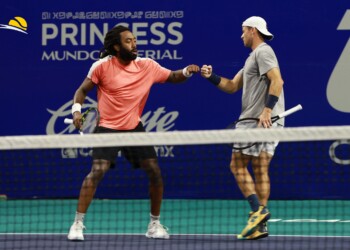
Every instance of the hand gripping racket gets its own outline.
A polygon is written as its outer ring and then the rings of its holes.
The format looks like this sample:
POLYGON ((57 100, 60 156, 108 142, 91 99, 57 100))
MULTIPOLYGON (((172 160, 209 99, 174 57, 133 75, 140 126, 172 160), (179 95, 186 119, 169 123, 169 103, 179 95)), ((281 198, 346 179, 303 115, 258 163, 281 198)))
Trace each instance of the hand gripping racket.
MULTIPOLYGON (((99 115, 98 109, 94 107, 90 107, 83 113, 82 114, 82 125, 79 131, 81 135, 89 133, 93 133, 96 127, 99 123, 100 116, 99 115)), ((64 123, 67 124, 71 124, 73 123, 73 119, 65 118, 64 123)))
MULTIPOLYGON (((228 125, 230 126, 226 127, 229 129, 244 128, 252 128, 256 127, 257 123, 259 122, 259 118, 243 118, 238 120, 228 125)), ((272 123, 274 123, 280 119, 281 119, 302 109, 302 106, 299 104, 294 107, 285 111, 278 115, 271 118, 272 123)), ((230 146, 234 149, 242 150, 245 149, 249 148, 255 145, 258 142, 248 142, 250 143, 244 142, 246 143, 240 143, 230 144, 230 146)))

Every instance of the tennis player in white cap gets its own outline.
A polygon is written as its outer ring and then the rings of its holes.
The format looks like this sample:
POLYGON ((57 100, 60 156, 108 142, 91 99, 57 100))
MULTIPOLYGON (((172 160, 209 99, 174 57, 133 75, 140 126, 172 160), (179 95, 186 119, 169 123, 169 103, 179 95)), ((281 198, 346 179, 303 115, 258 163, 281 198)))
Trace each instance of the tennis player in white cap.
MULTIPOLYGON (((239 119, 250 117, 260 118, 257 127, 269 128, 284 127, 284 119, 272 124, 271 117, 284 112, 284 98, 283 83, 277 58, 273 50, 265 41, 269 41, 273 39, 273 34, 268 30, 266 22, 263 18, 256 16, 252 16, 245 20, 242 25, 242 33, 241 38, 245 46, 252 50, 245 62, 244 67, 235 75, 233 79, 229 79, 215 74, 211 65, 203 65, 201 69, 201 75, 207 79, 221 90, 227 93, 234 93, 242 89, 242 109, 239 119)), ((253 240, 263 238, 268 236, 267 222, 271 215, 267 207, 270 191, 269 166, 277 146, 278 142, 263 142, 249 148, 239 150, 233 149, 230 164, 230 168, 242 193, 249 203, 251 208, 247 225, 238 236, 238 239, 253 240), (248 170, 249 163, 251 165, 254 179, 248 170)), ((245 126, 251 127, 251 123, 245 126)))

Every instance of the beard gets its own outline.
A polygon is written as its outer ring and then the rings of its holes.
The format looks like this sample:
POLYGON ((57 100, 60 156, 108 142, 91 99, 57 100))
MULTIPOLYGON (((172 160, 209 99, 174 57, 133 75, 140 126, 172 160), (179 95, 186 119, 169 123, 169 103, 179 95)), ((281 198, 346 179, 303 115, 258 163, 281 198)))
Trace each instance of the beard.
POLYGON ((136 59, 137 58, 137 54, 133 53, 132 51, 128 51, 128 50, 121 46, 119 53, 119 56, 122 60, 127 61, 131 61, 136 59))

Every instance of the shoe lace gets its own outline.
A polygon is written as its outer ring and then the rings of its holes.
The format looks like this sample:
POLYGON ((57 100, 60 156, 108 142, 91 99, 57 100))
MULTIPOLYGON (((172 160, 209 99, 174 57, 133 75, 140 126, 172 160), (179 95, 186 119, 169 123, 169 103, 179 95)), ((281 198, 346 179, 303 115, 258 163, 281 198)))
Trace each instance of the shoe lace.
POLYGON ((155 231, 161 231, 163 233, 167 232, 169 229, 165 226, 161 224, 160 223, 159 221, 155 221, 151 223, 150 228, 155 231))
POLYGON ((75 230, 81 230, 82 231, 86 229, 86 228, 82 222, 75 222, 75 230))

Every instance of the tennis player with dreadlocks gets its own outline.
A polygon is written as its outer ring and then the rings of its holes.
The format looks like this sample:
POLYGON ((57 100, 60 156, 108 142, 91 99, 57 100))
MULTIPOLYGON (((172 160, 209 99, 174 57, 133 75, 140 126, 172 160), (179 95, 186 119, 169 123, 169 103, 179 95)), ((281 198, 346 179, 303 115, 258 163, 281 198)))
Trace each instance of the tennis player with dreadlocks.
MULTIPOLYGON (((117 26, 108 31, 104 40, 104 48, 99 60, 93 64, 87 76, 75 93, 72 107, 73 123, 78 130, 81 125, 81 107, 88 92, 97 86, 98 109, 100 113, 100 122, 94 133, 142 132, 145 130, 141 121, 141 116, 151 88, 154 83, 162 83, 166 82, 177 83, 184 82, 194 73, 199 72, 200 68, 196 65, 190 65, 180 70, 172 71, 161 66, 152 59, 137 57, 136 39, 130 30, 123 26, 117 26)), ((163 194, 163 182, 154 147, 150 146, 137 147, 93 148, 93 156, 92 169, 83 182, 80 192, 75 218, 68 235, 68 239, 80 241, 84 240, 83 232, 84 228, 84 217, 92 200, 98 185, 107 171, 115 166, 115 159, 119 150, 134 167, 143 169, 149 178, 150 212, 150 221, 145 237, 167 239, 169 235, 166 228, 160 222, 160 212, 163 194)))

